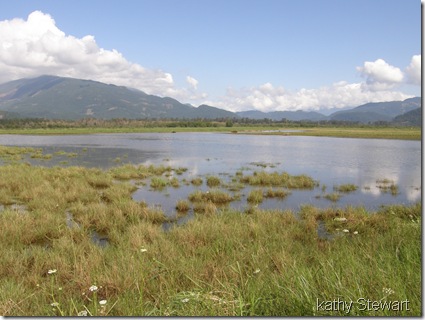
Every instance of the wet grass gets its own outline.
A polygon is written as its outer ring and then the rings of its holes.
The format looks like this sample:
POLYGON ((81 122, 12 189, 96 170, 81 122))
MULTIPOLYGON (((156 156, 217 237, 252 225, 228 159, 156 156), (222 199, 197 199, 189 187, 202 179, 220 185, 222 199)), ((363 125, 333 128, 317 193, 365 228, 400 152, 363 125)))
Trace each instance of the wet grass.
POLYGON ((324 198, 333 202, 337 202, 341 197, 342 196, 341 194, 337 192, 332 192, 334 193, 328 193, 324 195, 323 194, 323 198, 324 198))
POLYGON ((190 204, 187 200, 181 199, 183 200, 179 200, 176 205, 176 209, 178 213, 183 214, 187 213, 190 209, 190 204))
POLYGON ((291 189, 312 189, 318 185, 311 177, 304 175, 291 175, 285 172, 282 173, 276 172, 269 173, 264 171, 256 171, 251 175, 245 175, 239 176, 240 182, 245 183, 252 186, 266 186, 281 187, 291 189))
POLYGON ((192 202, 196 203, 205 202, 210 202, 217 205, 224 205, 229 203, 234 200, 234 198, 226 192, 219 189, 210 189, 209 191, 203 192, 199 190, 197 190, 188 195, 188 199, 192 202))
POLYGON ((334 185, 334 190, 338 192, 340 192, 347 193, 356 191, 359 188, 356 185, 352 184, 341 184, 343 185, 335 186, 334 185))
POLYGON ((263 190, 261 189, 254 189, 250 191, 247 198, 248 203, 253 204, 257 204, 262 203, 264 198, 263 195, 263 190))
POLYGON ((206 182, 207 186, 212 187, 217 187, 221 185, 221 179, 219 177, 213 176, 208 176, 206 180, 206 182))
MULTIPOLYGON (((81 314, 102 316, 344 316, 345 310, 327 311, 317 307, 317 301, 338 299, 355 302, 348 316, 420 316, 422 311, 421 278, 421 226, 422 208, 420 203, 410 206, 387 206, 376 212, 370 212, 360 207, 318 209, 305 205, 298 212, 278 210, 263 210, 251 205, 244 213, 225 206, 236 197, 216 187, 204 191, 198 190, 176 203, 177 211, 188 212, 193 205, 194 217, 185 224, 164 231, 162 225, 167 219, 161 208, 134 201, 132 195, 136 187, 132 181, 159 178, 168 182, 173 179, 164 175, 176 171, 167 167, 125 165, 106 170, 77 167, 40 167, 23 164, 0 165, 0 203, 3 207, 0 213, 0 252, 2 259, 0 266, 0 314, 6 316, 74 316, 81 314), (374 301, 409 301, 408 310, 361 310, 358 299, 374 301), (94 231, 108 244, 104 248, 91 239, 94 231), (319 237, 318 230, 319 223, 323 224, 327 237, 319 237)), ((292 186, 309 186, 309 178, 296 178, 283 173, 238 175, 238 182, 250 185, 264 197, 284 197, 292 186)))
POLYGON ((197 178, 193 178, 191 181, 191 185, 192 184, 195 186, 200 186, 204 183, 203 182, 202 178, 198 177, 195 177, 197 178))

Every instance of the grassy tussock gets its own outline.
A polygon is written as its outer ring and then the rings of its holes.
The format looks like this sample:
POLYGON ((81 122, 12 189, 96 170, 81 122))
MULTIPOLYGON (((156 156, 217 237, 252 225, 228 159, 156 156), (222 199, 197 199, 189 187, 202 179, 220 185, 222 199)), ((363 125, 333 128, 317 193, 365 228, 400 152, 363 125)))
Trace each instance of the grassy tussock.
POLYGON ((217 187, 221 185, 221 179, 219 177, 213 176, 208 176, 206 182, 208 187, 217 187))
MULTIPOLYGON (((254 209, 249 214, 218 207, 233 199, 226 192, 216 189, 205 192, 197 191, 190 195, 196 215, 189 222, 165 232, 160 224, 166 220, 162 210, 132 200, 133 184, 118 180, 117 172, 76 167, 62 168, 44 168, 25 165, 0 165, 1 199, 26 206, 25 212, 7 208, 0 213, 0 252, 2 259, 0 266, 0 314, 6 316, 73 316, 86 311, 88 315, 131 316, 288 316, 314 315, 343 316, 344 312, 333 312, 316 309, 316 299, 329 300, 337 297, 347 301, 363 298, 374 300, 409 300, 410 309, 399 312, 386 310, 364 312, 355 307, 349 315, 372 316, 419 316, 421 312, 421 204, 410 206, 391 206, 372 213, 361 208, 327 209, 304 207, 298 212, 254 209), (105 234, 109 244, 102 248, 91 240, 92 231, 105 234), (317 232, 319 223, 323 223, 330 240, 323 239, 317 232), (76 223, 70 227, 67 223, 67 215, 76 223), (383 288, 391 288, 390 293, 384 293, 383 288)), ((282 187, 282 176, 278 175, 279 187, 288 188, 289 183, 282 187)), ((164 168, 152 171, 165 173, 164 168)))
POLYGON ((227 204, 232 201, 233 201, 233 197, 227 193, 219 189, 210 189, 209 191, 203 192, 199 190, 197 190, 191 193, 188 197, 188 199, 192 202, 198 203, 201 202, 210 202, 217 205, 222 205, 227 204))
POLYGON ((250 175, 241 176, 239 180, 243 183, 246 183, 253 186, 267 186, 280 187, 294 189, 311 189, 317 186, 317 182, 310 177, 305 175, 292 176, 285 172, 281 173, 276 172, 270 173, 263 171, 257 172, 257 171, 250 175))
POLYGON ((334 186, 334 190, 338 192, 342 192, 347 193, 356 191, 359 188, 355 185, 351 184, 342 184, 344 185, 334 186))
POLYGON ((254 189, 253 191, 252 189, 248 195, 247 199, 248 203, 254 204, 258 204, 263 202, 263 190, 261 189, 254 189))

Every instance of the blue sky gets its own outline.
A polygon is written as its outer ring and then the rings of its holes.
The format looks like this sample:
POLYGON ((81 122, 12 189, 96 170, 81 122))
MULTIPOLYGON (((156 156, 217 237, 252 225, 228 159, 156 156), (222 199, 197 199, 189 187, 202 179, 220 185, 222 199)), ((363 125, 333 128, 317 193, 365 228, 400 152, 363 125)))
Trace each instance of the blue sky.
POLYGON ((197 105, 205 103, 234 111, 256 109, 265 111, 282 110, 317 110, 326 108, 352 106, 372 101, 399 100, 420 95, 421 41, 421 4, 419 0, 188 0, 52 1, 0 1, 0 39, 4 39, 0 51, 0 82, 46 73, 83 78, 136 87, 149 93, 173 97, 182 102, 197 105), (32 20, 27 17, 36 10, 32 20))

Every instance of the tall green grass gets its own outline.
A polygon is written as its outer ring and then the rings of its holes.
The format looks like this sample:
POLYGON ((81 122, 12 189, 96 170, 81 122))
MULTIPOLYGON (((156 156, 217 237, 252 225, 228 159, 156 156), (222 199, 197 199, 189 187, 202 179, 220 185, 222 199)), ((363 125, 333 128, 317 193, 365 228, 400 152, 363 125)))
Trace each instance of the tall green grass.
MULTIPOLYGON (((317 300, 341 299, 345 301, 357 301, 361 298, 377 301, 409 301, 409 310, 360 310, 358 303, 349 315, 372 316, 420 316, 422 311, 421 280, 421 203, 411 206, 388 206, 377 212, 368 212, 364 208, 324 209, 303 206, 299 212, 255 209, 246 214, 220 205, 232 202, 232 197, 222 190, 196 191, 190 197, 191 204, 184 200, 177 204, 184 212, 192 203, 195 216, 183 225, 176 225, 166 232, 161 224, 167 220, 162 210, 131 199, 136 187, 127 180, 136 177, 157 176, 169 171, 165 168, 135 168, 117 168, 106 171, 77 167, 47 168, 13 164, 0 166, 0 200, 2 204, 11 203, 21 205, 26 210, 15 210, 7 206, 0 213, 0 256, 0 314, 6 316, 75 316, 79 314, 98 316, 222 316, 344 316, 343 310, 329 311, 317 309, 317 300), (101 247, 91 239, 94 231, 105 236, 108 245, 101 247), (326 236, 318 232, 319 225, 324 225, 326 236), (68 224, 71 216, 74 223, 68 224)), ((258 174, 241 177, 256 186, 288 188, 290 182, 282 183, 282 174, 258 174), (279 183, 265 182, 276 177, 279 183)), ((309 185, 306 178, 301 178, 301 185, 309 185)))

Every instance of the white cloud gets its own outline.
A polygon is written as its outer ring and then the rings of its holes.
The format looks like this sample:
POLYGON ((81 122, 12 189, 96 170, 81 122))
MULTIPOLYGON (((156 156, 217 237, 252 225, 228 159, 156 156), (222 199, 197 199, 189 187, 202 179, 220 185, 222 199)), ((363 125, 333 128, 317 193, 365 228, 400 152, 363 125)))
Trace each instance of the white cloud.
POLYGON ((211 100, 206 100, 207 94, 198 92, 198 80, 190 76, 185 79, 188 86, 184 88, 177 87, 171 74, 161 70, 147 69, 139 64, 128 61, 119 51, 100 48, 92 34, 79 38, 66 34, 56 26, 54 19, 49 15, 39 11, 33 11, 26 20, 16 19, 0 21, 0 83, 24 77, 32 77, 48 74, 94 80, 137 88, 151 94, 172 97, 184 103, 189 102, 196 104, 204 103, 234 111, 256 109, 264 111, 285 110, 317 110, 323 108, 354 106, 369 102, 400 100, 412 97, 396 90, 397 85, 408 84, 421 85, 421 55, 413 56, 410 65, 403 70, 390 65, 381 58, 373 62, 366 61, 358 70, 365 81, 357 83, 349 83, 342 81, 326 86, 310 89, 305 88, 295 91, 288 90, 282 86, 276 86, 268 82, 255 87, 235 89, 229 88, 224 96, 211 100))
POLYGON ((265 112, 275 111, 316 110, 332 108, 338 108, 350 106, 355 106, 371 102, 402 100, 413 97, 396 91, 379 91, 365 90, 364 83, 348 83, 343 81, 316 89, 301 89, 297 91, 289 91, 280 86, 276 87, 269 83, 264 84, 258 87, 245 88, 237 90, 229 88, 225 96, 219 98, 218 101, 208 101, 204 103, 213 105, 233 111, 241 111, 255 109, 265 112))
POLYGON ((357 67, 357 69, 366 80, 366 84, 370 90, 378 91, 381 90, 385 90, 393 88, 394 86, 403 82, 404 78, 403 72, 398 68, 390 65, 382 59, 378 59, 373 62, 366 61, 362 67, 357 67))
POLYGON ((194 78, 190 76, 187 76, 186 78, 186 82, 194 89, 196 90, 198 85, 198 80, 197 80, 194 78))
POLYGON ((186 100, 192 97, 200 98, 206 95, 194 92, 197 86, 197 80, 191 77, 187 77, 192 89, 190 92, 183 88, 176 88, 172 75, 161 70, 146 69, 140 65, 126 60, 121 53, 114 49, 110 50, 99 48, 93 36, 89 35, 82 38, 77 38, 71 35, 67 35, 57 27, 54 20, 51 16, 40 11, 33 11, 26 20, 16 18, 16 19, 0 21, 0 39, 2 39, 0 46, 0 83, 24 77, 33 77, 45 74, 96 80, 98 81, 137 88, 147 93, 178 98, 186 100))
POLYGON ((407 68, 406 69, 406 73, 408 78, 408 82, 417 85, 421 85, 421 55, 414 55, 411 60, 411 62, 407 68))
POLYGON ((256 109, 265 112, 275 111, 316 110, 333 108, 352 107, 371 102, 404 100, 413 96, 396 90, 396 87, 407 83, 421 85, 421 55, 412 56, 411 64, 406 68, 406 74, 396 67, 390 65, 380 58, 373 62, 365 62, 363 66, 356 68, 366 80, 365 82, 351 83, 340 81, 327 86, 311 89, 302 88, 296 91, 290 91, 281 86, 274 86, 269 82, 256 87, 237 89, 229 88, 225 95, 214 101, 206 101, 205 103, 233 111, 240 111, 256 109))

